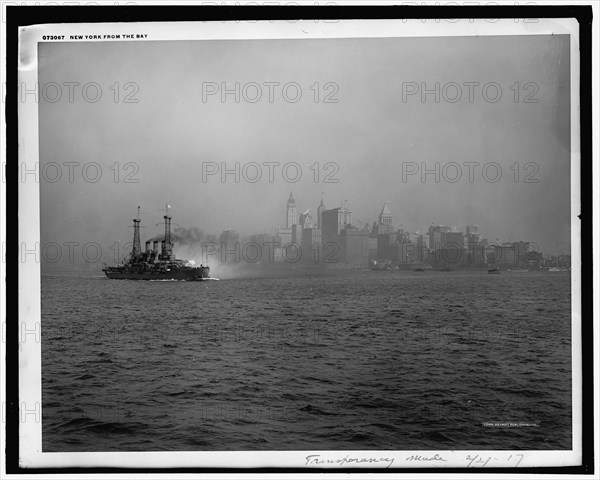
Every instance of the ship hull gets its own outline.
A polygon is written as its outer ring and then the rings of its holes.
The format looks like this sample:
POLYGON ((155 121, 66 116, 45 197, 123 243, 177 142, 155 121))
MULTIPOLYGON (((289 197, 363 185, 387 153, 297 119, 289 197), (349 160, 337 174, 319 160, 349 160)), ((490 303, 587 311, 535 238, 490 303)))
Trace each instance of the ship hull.
POLYGON ((209 277, 208 276, 204 276, 200 269, 193 269, 180 271, 160 272, 139 272, 121 271, 111 269, 103 270, 109 279, 138 280, 158 281, 161 280, 192 281, 202 281, 209 277))

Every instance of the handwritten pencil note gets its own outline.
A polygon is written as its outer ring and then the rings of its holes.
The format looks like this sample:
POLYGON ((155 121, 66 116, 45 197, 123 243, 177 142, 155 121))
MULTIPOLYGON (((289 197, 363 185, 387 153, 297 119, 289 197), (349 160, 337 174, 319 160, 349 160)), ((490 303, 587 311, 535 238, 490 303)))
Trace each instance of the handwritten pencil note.
POLYGON ((412 453, 406 456, 390 455, 372 455, 355 453, 342 455, 323 454, 317 453, 305 455, 303 461, 304 466, 315 468, 380 468, 384 469, 395 468, 446 468, 450 467, 457 468, 477 468, 518 467, 526 455, 519 453, 497 452, 482 452, 478 453, 472 452, 452 452, 422 453, 412 453))

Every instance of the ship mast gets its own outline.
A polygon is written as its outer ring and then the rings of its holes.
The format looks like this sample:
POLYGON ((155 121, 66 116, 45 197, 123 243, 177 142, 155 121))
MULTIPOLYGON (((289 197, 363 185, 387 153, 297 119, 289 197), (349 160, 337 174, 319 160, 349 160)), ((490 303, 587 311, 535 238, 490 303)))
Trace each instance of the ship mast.
POLYGON ((137 206, 137 218, 133 219, 134 225, 133 223, 134 231, 133 246, 132 250, 131 257, 134 258, 141 254, 140 228, 141 219, 140 218, 140 206, 137 206))

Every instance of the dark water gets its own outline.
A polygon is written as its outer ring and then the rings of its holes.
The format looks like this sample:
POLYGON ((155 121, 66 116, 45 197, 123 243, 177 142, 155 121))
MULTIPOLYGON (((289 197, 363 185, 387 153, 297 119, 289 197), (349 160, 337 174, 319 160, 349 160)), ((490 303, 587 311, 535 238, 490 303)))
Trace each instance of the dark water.
POLYGON ((341 272, 331 276, 225 280, 201 283, 116 281, 99 277, 43 276, 42 284, 43 451, 185 450, 538 449, 571 449, 571 378, 570 273, 561 273, 411 272, 341 272), (489 426, 484 422, 504 422, 505 426, 489 426))

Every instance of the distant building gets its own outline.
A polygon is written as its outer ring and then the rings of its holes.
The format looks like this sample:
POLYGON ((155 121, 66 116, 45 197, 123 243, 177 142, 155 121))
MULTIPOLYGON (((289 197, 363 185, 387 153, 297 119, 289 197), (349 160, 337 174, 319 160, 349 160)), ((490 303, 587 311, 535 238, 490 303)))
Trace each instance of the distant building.
POLYGON ((488 264, 493 265, 498 268, 510 268, 518 266, 518 262, 517 251, 511 242, 506 242, 500 245, 492 244, 486 247, 485 253, 488 264))
POLYGON ((300 245, 302 252, 302 263, 318 263, 322 262, 321 241, 321 230, 320 226, 321 222, 321 214, 326 209, 321 198, 321 202, 317 210, 317 215, 315 220, 310 214, 310 209, 307 209, 300 217, 300 222, 302 226, 302 229, 300 245))
POLYGON ((351 211, 346 208, 340 207, 333 209, 322 211, 322 225, 321 229, 323 242, 336 241, 342 230, 347 227, 351 226, 351 211))
POLYGON ((417 238, 416 245, 417 249, 416 260, 419 262, 427 262, 427 254, 429 239, 427 234, 420 234, 417 238))
POLYGON ((414 232, 404 232, 404 234, 406 241, 411 242, 415 244, 417 243, 420 236, 418 233, 414 232))
POLYGON ((465 245, 465 235, 461 232, 457 231, 457 227, 451 227, 443 225, 429 226, 429 239, 430 249, 424 256, 422 252, 421 257, 426 257, 432 264, 434 268, 445 267, 458 268, 468 263, 468 257, 465 245))
POLYGON ((466 254, 465 250, 454 245, 449 245, 436 251, 436 258, 438 262, 446 266, 457 268, 463 265, 467 261, 466 254))
POLYGON ((447 232, 441 232, 441 248, 451 248, 463 250, 464 248, 464 236, 462 232, 451 231, 447 232))
POLYGON ((351 268, 367 268, 369 263, 370 232, 367 230, 360 230, 350 227, 342 230, 339 237, 340 253, 341 260, 351 268))
POLYGON ((310 209, 307 209, 304 213, 300 214, 300 218, 299 223, 301 225, 303 229, 308 228, 312 228, 313 226, 312 217, 310 214, 310 209))
POLYGON ((323 201, 322 197, 319 205, 317 209, 317 215, 315 228, 322 228, 322 214, 326 209, 326 208, 323 202, 323 201))
POLYGON ((321 230, 317 228, 305 228, 302 233, 301 245, 303 263, 322 263, 323 257, 320 246, 321 244, 321 230))
POLYGON ((301 246, 302 242, 303 226, 299 224, 294 224, 292 227, 292 234, 291 243, 292 243, 299 247, 301 246))
POLYGON ((405 241, 396 243, 390 247, 390 252, 391 254, 389 258, 393 264, 397 264, 399 265, 413 263, 417 262, 417 253, 418 249, 416 244, 410 241, 405 241))
POLYGON ((391 254, 390 247, 396 243, 396 233, 385 233, 377 236, 377 260, 391 260, 391 254))
POLYGON ((502 266, 507 268, 514 267, 518 266, 518 260, 517 251, 512 243, 505 243, 498 247, 497 250, 498 257, 497 255, 496 265, 502 266))
POLYGON ((395 229, 393 225, 393 217, 391 211, 387 202, 383 206, 378 218, 378 222, 373 225, 372 234, 376 236, 392 233, 395 229))
POLYGON ((409 235, 402 230, 397 231, 399 232, 382 234, 377 236, 377 257, 378 261, 386 261, 394 265, 413 263, 419 260, 418 253, 418 247, 416 243, 409 240, 409 235))
POLYGON ((368 253, 369 260, 376 260, 378 257, 378 237, 371 234, 370 236, 369 234, 369 255, 368 253))
POLYGON ((278 241, 281 245, 282 246, 292 243, 292 228, 279 228, 276 232, 276 236, 278 240, 278 241))
POLYGON ((468 267, 480 267, 485 265, 486 261, 485 246, 471 243, 467 243, 465 255, 465 265, 468 267))
MULTIPOLYGON (((566 269, 567 268, 571 268, 571 256, 568 254, 561 254, 557 255, 545 256, 538 252, 537 254, 531 253, 529 258, 536 258, 536 265, 547 267, 560 268, 566 269)), ((530 266, 533 262, 530 262, 530 266)))
POLYGON ((423 240, 423 244, 427 247, 425 248, 429 248, 429 234, 427 233, 423 233, 425 234, 422 234, 423 240))
POLYGON ((298 216, 296 207, 296 203, 292 193, 290 191, 290 195, 287 202, 286 215, 286 228, 292 228, 293 225, 298 224, 298 216))
POLYGON ((513 246, 516 252, 517 262, 521 265, 525 266, 528 262, 529 258, 528 259, 529 254, 533 249, 530 248, 530 242, 522 241, 513 242, 513 246))
POLYGON ((343 230, 352 228, 351 221, 351 211, 343 207, 339 207, 333 209, 322 211, 321 242, 321 251, 325 262, 332 263, 344 261, 344 255, 342 248, 340 237, 343 230))
POLYGON ((254 234, 250 236, 250 242, 260 246, 267 246, 272 244, 278 242, 278 238, 274 236, 267 233, 262 233, 260 234, 254 234))
POLYGON ((378 219, 378 223, 382 225, 387 225, 392 226, 393 224, 393 219, 391 211, 389 207, 389 204, 386 202, 383 206, 379 216, 378 219))
POLYGON ((444 247, 442 236, 442 233, 450 232, 451 230, 450 226, 440 225, 436 225, 438 226, 431 225, 428 230, 429 236, 429 248, 432 250, 436 250, 440 249, 444 247))
POLYGON ((275 233, 275 237, 282 247, 289 244, 293 243, 293 226, 298 224, 298 218, 296 204, 295 200, 292 193, 291 191, 286 204, 286 226, 278 228, 275 233))

